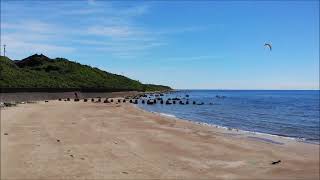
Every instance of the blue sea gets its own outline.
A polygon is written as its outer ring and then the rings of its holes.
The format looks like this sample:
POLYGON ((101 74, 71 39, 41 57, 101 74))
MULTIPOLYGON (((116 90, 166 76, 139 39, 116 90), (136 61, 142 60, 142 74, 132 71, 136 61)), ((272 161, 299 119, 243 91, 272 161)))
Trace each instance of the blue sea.
POLYGON ((188 100, 189 104, 182 105, 178 103, 169 105, 158 103, 153 105, 141 104, 140 102, 138 106, 148 111, 155 112, 193 121, 226 127, 227 128, 233 128, 247 131, 263 133, 275 135, 302 139, 308 141, 319 143, 319 124, 320 126, 319 117, 320 109, 319 90, 183 90, 172 92, 161 97, 164 99, 179 97, 184 103, 188 100), (193 100, 196 104, 205 103, 202 105, 194 105, 193 100))

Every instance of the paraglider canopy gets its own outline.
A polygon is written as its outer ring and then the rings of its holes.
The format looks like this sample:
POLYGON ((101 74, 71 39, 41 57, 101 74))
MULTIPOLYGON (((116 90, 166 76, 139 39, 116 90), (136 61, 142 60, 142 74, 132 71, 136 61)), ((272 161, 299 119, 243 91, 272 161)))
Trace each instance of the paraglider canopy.
POLYGON ((271 52, 272 48, 272 47, 270 43, 265 43, 264 46, 266 47, 267 46, 271 52))

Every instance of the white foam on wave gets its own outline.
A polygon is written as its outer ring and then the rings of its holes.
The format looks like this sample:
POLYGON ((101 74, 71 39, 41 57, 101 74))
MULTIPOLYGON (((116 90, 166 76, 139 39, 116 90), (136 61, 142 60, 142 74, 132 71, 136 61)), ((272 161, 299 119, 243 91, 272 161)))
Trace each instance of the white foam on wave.
POLYGON ((235 131, 248 135, 263 136, 279 138, 283 139, 292 140, 300 142, 307 142, 305 138, 299 138, 277 135, 265 133, 253 131, 244 130, 240 129, 227 127, 214 124, 210 123, 200 122, 196 120, 185 119, 179 118, 172 114, 162 113, 151 111, 146 110, 142 108, 139 108, 147 112, 155 113, 156 114, 166 117, 178 119, 189 121, 189 122, 206 126, 214 127, 217 128, 231 131, 235 131))
POLYGON ((172 114, 160 113, 158 113, 159 115, 173 118, 176 118, 176 116, 172 114))

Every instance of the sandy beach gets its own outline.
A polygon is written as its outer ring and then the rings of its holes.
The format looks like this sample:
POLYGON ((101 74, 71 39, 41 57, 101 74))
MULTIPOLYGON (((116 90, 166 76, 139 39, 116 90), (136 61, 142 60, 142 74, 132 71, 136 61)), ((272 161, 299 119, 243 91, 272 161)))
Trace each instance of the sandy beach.
POLYGON ((319 179, 319 145, 299 142, 284 138, 270 137, 274 142, 258 140, 262 135, 248 135, 243 133, 201 125, 187 121, 175 119, 144 111, 129 103, 111 104, 84 102, 78 102, 50 101, 46 103, 42 101, 35 104, 20 104, 16 107, 1 109, 1 179, 319 179), (272 161, 282 161, 273 165, 272 161))

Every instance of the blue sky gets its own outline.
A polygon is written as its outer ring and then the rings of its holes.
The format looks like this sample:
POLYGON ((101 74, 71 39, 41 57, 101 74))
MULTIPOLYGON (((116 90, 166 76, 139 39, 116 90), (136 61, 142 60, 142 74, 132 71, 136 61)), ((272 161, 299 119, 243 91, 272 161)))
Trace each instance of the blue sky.
POLYGON ((96 1, 92 0, 61 2, 63 1, 11 1, 1 0, 1 44, 7 44, 7 56, 13 59, 20 59, 36 53, 42 53, 52 58, 62 57, 136 79, 144 83, 164 84, 179 89, 319 89, 319 1, 283 1, 279 2, 237 1, 198 1, 96 1), (265 42, 270 42, 274 48, 271 52, 263 46, 265 42))

